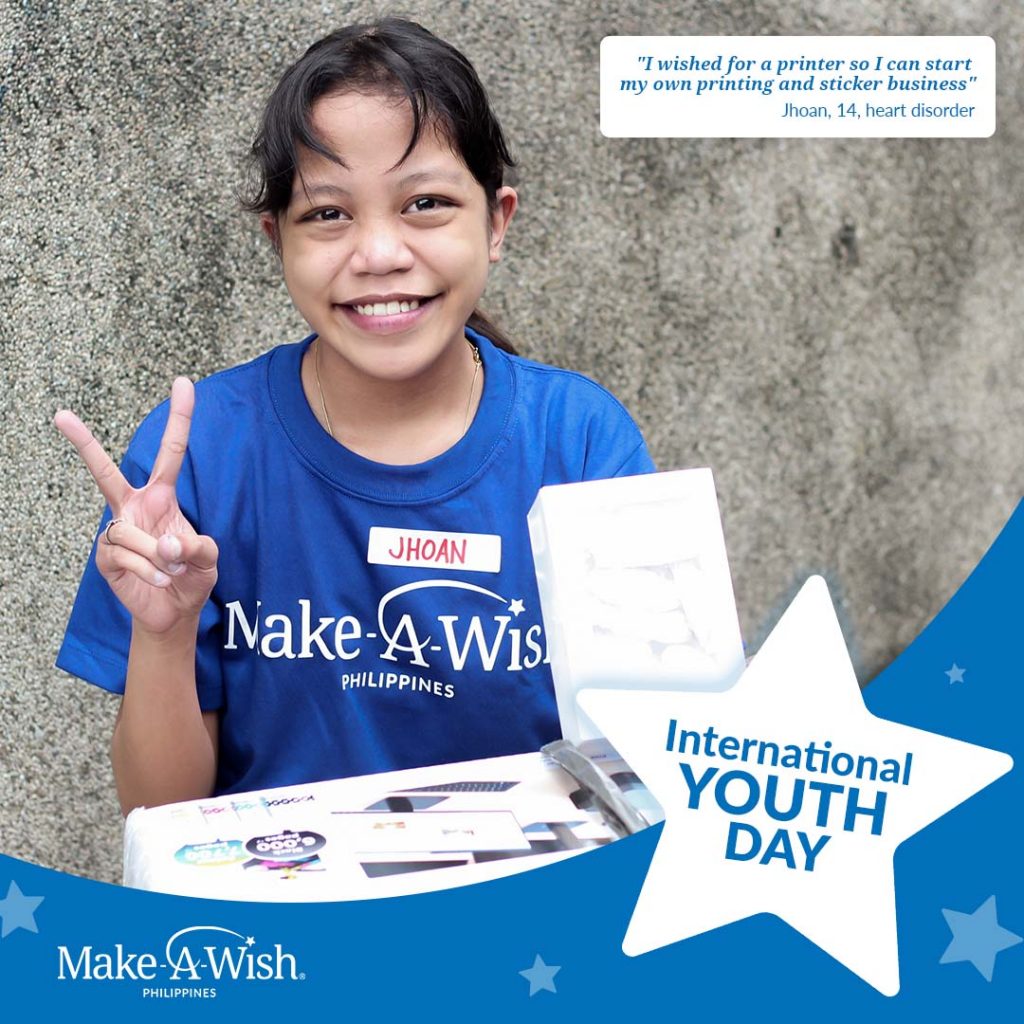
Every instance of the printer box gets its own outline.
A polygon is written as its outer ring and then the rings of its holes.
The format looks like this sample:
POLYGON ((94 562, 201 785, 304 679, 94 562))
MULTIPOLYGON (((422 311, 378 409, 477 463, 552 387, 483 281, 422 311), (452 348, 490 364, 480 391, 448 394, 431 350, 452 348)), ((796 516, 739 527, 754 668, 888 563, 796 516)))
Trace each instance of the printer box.
POLYGON ((582 687, 721 690, 733 685, 746 665, 714 482, 710 469, 701 468, 544 487, 540 490, 528 518, 543 617, 563 737, 577 744, 600 734, 576 704, 576 694, 582 687))
MULTIPOLYGON (((540 751, 467 762, 415 768, 133 810, 124 823, 124 885, 136 888, 206 898, 276 902, 310 902, 379 898, 425 892, 499 878, 561 860, 615 841, 619 833, 592 789, 540 751)), ((660 820, 660 809, 640 781, 612 750, 595 748, 589 759, 607 775, 611 785, 649 822, 660 820)))

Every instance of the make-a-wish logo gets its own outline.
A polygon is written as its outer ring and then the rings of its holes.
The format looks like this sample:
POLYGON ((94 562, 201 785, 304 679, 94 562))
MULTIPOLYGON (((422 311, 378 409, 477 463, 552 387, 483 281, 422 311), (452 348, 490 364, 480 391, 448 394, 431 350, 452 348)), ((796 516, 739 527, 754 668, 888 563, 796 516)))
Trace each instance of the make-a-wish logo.
POLYGON ((346 662, 375 653, 379 660, 425 670, 441 666, 461 673, 468 663, 488 671, 522 672, 550 662, 541 624, 530 620, 524 599, 508 597, 474 583, 452 579, 427 579, 405 584, 387 592, 379 599, 374 624, 365 624, 353 614, 317 615, 309 598, 297 599, 297 611, 266 613, 260 599, 248 613, 239 600, 226 603, 224 651, 237 651, 243 646, 267 659, 313 659, 346 662), (416 604, 412 595, 424 596, 429 605, 416 604), (457 611, 444 614, 445 605, 457 611), (480 611, 469 614, 470 607, 478 607, 480 611), (525 612, 528 618, 517 624, 525 612))
POLYGON ((268 949, 259 949, 254 938, 216 925, 196 925, 179 930, 168 938, 161 955, 152 951, 129 950, 120 942, 111 949, 98 949, 90 944, 75 949, 62 945, 58 947, 58 980, 84 982, 133 982, 178 984, 179 988, 142 988, 141 995, 149 997, 216 996, 216 989, 196 988, 192 986, 221 981, 252 982, 288 982, 305 980, 306 974, 299 970, 296 957, 277 942, 268 949))

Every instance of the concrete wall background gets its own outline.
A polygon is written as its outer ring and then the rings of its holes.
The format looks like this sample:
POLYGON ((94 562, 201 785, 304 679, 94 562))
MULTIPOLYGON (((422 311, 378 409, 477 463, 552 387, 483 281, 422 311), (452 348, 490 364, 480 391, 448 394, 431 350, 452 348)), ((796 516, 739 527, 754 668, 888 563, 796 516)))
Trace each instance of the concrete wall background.
MULTIPOLYGON (((1021 70, 1024 10, 987 0, 868 0, 856 5, 817 0, 677 0, 667 3, 524 0, 519 10, 490 1, 410 4, 403 10, 464 49, 479 68, 520 159, 521 212, 485 302, 532 357, 580 369, 611 387, 636 414, 661 468, 711 464, 716 474, 744 634, 754 647, 809 572, 829 578, 863 683, 891 660, 936 613, 981 556, 1024 491, 1024 395, 1020 335, 1024 314, 1021 70), (598 131, 597 53, 605 34, 873 34, 992 34, 998 53, 998 130, 989 140, 605 140, 598 131), (857 260, 834 245, 844 223, 854 226, 857 260)), ((261 102, 284 67, 333 26, 381 12, 375 5, 334 3, 99 4, 5 0, 0 9, 0 340, 3 364, 0 494, 4 506, 0 579, 0 851, 112 881, 120 864, 120 823, 106 751, 118 701, 51 668, 103 501, 49 421, 60 405, 79 411, 115 457, 177 372, 203 376, 305 333, 254 221, 237 211, 231 198, 261 102)))

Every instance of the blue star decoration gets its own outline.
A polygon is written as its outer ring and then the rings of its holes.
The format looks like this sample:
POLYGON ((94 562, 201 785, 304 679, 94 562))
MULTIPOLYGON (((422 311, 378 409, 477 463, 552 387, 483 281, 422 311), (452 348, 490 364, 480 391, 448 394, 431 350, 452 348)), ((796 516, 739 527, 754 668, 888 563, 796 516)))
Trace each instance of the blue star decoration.
POLYGON ((561 971, 561 966, 546 965, 541 956, 537 953, 532 968, 517 972, 529 981, 530 985, 529 997, 531 997, 543 989, 557 994, 557 990, 553 981, 554 975, 561 971))
POLYGON ((950 670, 947 670, 945 673, 949 679, 950 684, 961 683, 964 681, 964 674, 966 670, 960 667, 954 662, 950 670))
POLYGON ((994 894, 971 914, 945 909, 942 912, 953 935, 952 940, 938 963, 943 964, 967 961, 971 962, 987 981, 991 982, 995 959, 999 952, 1022 942, 1022 937, 1000 926, 997 921, 996 900, 994 894))
POLYGON ((0 920, 3 924, 0 928, 0 939, 6 938, 9 934, 19 928, 36 933, 38 929, 34 918, 34 914, 39 905, 43 902, 44 897, 38 896, 27 896, 23 894, 16 882, 12 880, 6 897, 0 901, 0 920))

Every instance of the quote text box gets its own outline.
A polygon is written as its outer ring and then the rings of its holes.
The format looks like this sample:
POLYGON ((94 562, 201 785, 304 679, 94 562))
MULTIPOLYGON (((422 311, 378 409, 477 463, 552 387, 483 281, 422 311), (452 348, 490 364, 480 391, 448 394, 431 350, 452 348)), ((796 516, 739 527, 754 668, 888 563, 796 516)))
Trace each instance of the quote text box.
POLYGON ((995 132, 995 42, 985 36, 608 36, 601 42, 601 132, 607 137, 988 137, 995 132))

